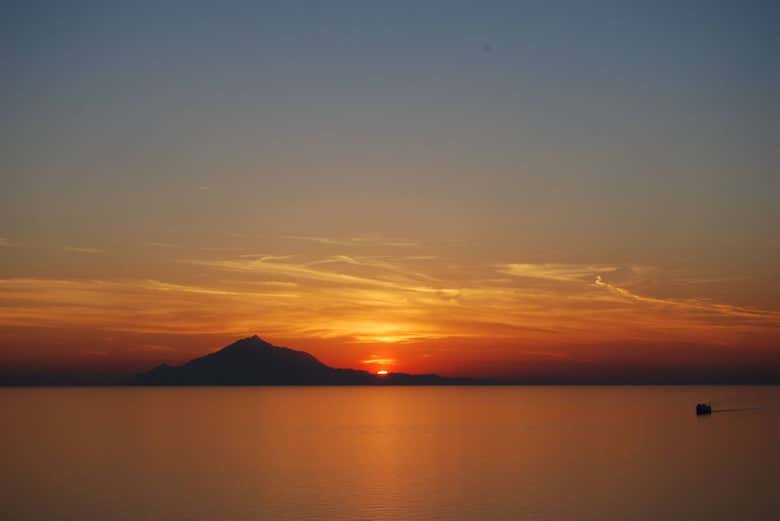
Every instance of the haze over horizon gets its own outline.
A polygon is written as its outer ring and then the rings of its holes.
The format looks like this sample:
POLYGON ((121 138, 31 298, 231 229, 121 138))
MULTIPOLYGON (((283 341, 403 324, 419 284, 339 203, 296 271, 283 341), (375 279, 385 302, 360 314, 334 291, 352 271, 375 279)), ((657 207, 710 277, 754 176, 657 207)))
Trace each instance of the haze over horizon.
POLYGON ((180 363, 256 333, 277 345, 305 350, 332 367, 545 381, 685 380, 780 381, 780 61, 780 8, 771 2, 661 2, 640 6, 554 2, 402 2, 370 7, 362 3, 177 2, 117 4, 81 2, 8 2, 0 21, 0 374, 124 375, 148 369, 161 362, 180 363))

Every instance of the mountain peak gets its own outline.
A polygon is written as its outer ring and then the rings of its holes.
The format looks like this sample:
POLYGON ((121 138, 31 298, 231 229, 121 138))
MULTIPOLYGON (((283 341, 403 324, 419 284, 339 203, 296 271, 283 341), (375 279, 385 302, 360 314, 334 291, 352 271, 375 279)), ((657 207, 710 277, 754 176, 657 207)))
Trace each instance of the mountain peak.
POLYGON ((270 344, 256 335, 238 340, 224 348, 178 366, 162 365, 137 377, 137 383, 151 385, 387 385, 433 385, 478 383, 470 380, 440 378, 435 375, 413 375, 394 373, 381 377, 364 371, 351 369, 336 369, 324 364, 308 353, 270 344))
POLYGON ((269 348, 276 347, 255 334, 255 335, 241 339, 223 348, 223 351, 231 350, 229 351, 246 349, 269 348))

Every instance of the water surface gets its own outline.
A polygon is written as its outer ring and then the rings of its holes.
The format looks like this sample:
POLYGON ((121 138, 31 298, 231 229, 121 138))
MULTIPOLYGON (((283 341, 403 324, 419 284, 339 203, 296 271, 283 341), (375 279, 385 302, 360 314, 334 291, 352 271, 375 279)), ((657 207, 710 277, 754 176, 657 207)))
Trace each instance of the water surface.
POLYGON ((0 499, 6 520, 236 520, 377 519, 539 520, 780 519, 780 387, 571 387, 247 388, 66 388, 0 389, 0 449, 3 453, 0 499), (694 416, 695 402, 711 400, 715 409, 762 408, 694 416))

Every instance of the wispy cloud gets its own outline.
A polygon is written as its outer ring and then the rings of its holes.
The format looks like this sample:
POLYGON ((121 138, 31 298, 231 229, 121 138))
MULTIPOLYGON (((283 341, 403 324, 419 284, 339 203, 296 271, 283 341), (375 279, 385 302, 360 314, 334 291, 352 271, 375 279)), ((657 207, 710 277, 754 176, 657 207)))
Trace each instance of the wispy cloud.
MULTIPOLYGON (((179 261, 200 268, 198 275, 180 280, 104 280, 0 279, 0 326, 61 327, 89 327, 103 330, 141 333, 240 334, 252 330, 286 338, 312 337, 350 343, 403 344, 454 339, 510 342, 543 352, 550 346, 629 340, 650 341, 661 337, 679 342, 737 342, 746 337, 777 339, 780 328, 780 314, 770 309, 747 308, 693 294, 690 298, 670 297, 655 282, 660 269, 612 264, 532 264, 526 263, 469 265, 422 263, 399 256, 372 257, 340 254, 322 258, 286 255, 255 255, 179 261)), ((700 285, 686 287, 700 291, 700 285)))
POLYGON ((397 359, 391 358, 378 358, 372 356, 372 358, 366 359, 361 361, 361 363, 366 364, 370 364, 387 365, 395 363, 397 359))
POLYGON ((242 259, 251 259, 258 260, 262 262, 277 261, 282 260, 286 260, 296 257, 293 255, 282 255, 260 254, 243 254, 238 257, 242 259))
POLYGON ((381 287, 407 291, 426 292, 435 292, 435 289, 408 281, 400 281, 390 275, 401 271, 396 267, 386 263, 367 261, 361 261, 345 256, 340 256, 335 258, 300 263, 280 262, 267 257, 258 259, 194 260, 188 261, 192 264, 225 270, 263 275, 344 285, 381 287), (339 262, 343 263, 385 269, 384 273, 373 276, 352 274, 341 271, 324 270, 317 265, 339 262))
POLYGON ((352 256, 344 255, 335 255, 327 258, 312 261, 305 264, 308 266, 313 266, 331 264, 347 264, 355 266, 360 266, 375 269, 388 274, 398 274, 407 277, 411 280, 415 279, 419 280, 432 281, 437 280, 432 276, 427 274, 410 268, 406 266, 403 259, 398 260, 387 257, 352 256))
POLYGON ((299 284, 294 282, 286 281, 265 280, 263 281, 251 281, 250 284, 254 284, 263 286, 272 287, 291 289, 299 287, 299 284))
POLYGON ((614 272, 618 270, 619 266, 607 265, 552 264, 527 264, 515 263, 511 264, 499 265, 499 271, 517 277, 540 279, 562 282, 591 280, 594 275, 614 272))
POLYGON ((603 288, 620 297, 634 302, 662 306, 670 306, 691 311, 697 311, 717 315, 769 321, 777 321, 780 327, 780 312, 711 302, 699 299, 685 299, 657 298, 640 295, 605 281, 601 276, 597 276, 593 283, 598 287, 603 288))
POLYGON ((366 236, 364 237, 352 237, 351 242, 358 244, 373 244, 397 248, 412 248, 420 246, 420 242, 415 240, 405 239, 376 237, 372 236, 366 236))

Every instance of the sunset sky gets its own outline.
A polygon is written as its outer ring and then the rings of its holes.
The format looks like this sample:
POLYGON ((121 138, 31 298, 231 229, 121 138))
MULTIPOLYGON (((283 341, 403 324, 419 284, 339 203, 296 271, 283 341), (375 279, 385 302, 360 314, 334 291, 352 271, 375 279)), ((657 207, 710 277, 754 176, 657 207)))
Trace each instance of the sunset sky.
POLYGON ((557 381, 644 379, 780 379, 780 8, 773 2, 384 2, 327 2, 4 2, 0 26, 0 374, 124 374, 190 359, 249 335, 305 350, 336 367, 557 381))

